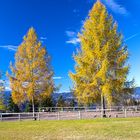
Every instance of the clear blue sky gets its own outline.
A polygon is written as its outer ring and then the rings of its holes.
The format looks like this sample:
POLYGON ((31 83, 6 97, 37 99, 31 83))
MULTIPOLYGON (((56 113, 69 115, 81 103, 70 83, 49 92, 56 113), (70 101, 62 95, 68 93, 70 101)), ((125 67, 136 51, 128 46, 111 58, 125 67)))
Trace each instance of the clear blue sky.
MULTIPOLYGON (((27 33, 28 29, 32 26, 35 28, 39 38, 47 48, 48 51, 52 58, 52 65, 55 73, 54 77, 56 85, 61 84, 63 85, 60 91, 69 91, 69 87, 73 87, 70 79, 68 76, 68 71, 74 71, 74 62, 72 56, 73 53, 79 45, 79 41, 76 35, 80 30, 87 15, 89 11, 92 7, 96 0, 0 0, 0 70, 4 73, 8 70, 9 72, 9 63, 10 61, 14 62, 14 56, 17 47, 22 41, 23 36, 27 33)), ((131 66, 130 72, 128 78, 130 80, 133 76, 136 80, 136 84, 140 87, 140 23, 140 18, 139 14, 140 0, 101 0, 106 5, 109 12, 113 15, 119 26, 119 30, 124 34, 124 39, 128 47, 130 54, 129 63, 131 66)), ((4 80, 5 78, 7 82, 7 87, 8 85, 7 77, 3 76, 4 80)))

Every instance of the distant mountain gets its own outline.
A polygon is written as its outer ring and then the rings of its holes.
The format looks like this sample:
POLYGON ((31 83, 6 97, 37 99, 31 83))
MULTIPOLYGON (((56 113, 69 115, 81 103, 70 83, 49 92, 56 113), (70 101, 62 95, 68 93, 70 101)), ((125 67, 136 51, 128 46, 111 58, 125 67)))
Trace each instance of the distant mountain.
MULTIPOLYGON (((56 101, 58 100, 59 96, 63 95, 62 96, 64 100, 70 100, 75 98, 72 92, 65 92, 61 93, 53 93, 52 96, 53 100, 56 101)), ((135 99, 140 99, 140 87, 136 87, 135 90, 135 92, 133 96, 135 99)), ((11 92, 12 91, 5 91, 5 95, 4 93, 5 97, 5 99, 8 100, 9 96, 10 98, 11 92)))
POLYGON ((69 100, 74 99, 74 96, 72 92, 65 92, 61 93, 53 93, 52 96, 53 100, 57 101, 56 100, 60 97, 58 96, 62 96, 64 100, 69 100))
POLYGON ((136 87, 135 89, 134 98, 139 99, 140 99, 140 87, 136 87))
MULTIPOLYGON (((65 92, 61 93, 53 93, 52 96, 53 100, 57 100, 59 97, 59 96, 63 95, 62 96, 64 100, 73 99, 74 98, 73 93, 69 92, 65 92)), ((4 96, 6 100, 10 97, 11 93, 11 91, 5 91, 4 96)))
POLYGON ((11 95, 11 91, 5 91, 4 94, 5 102, 7 105, 10 95, 11 95))
POLYGON ((11 93, 11 91, 5 91, 4 93, 5 97, 10 97, 11 93))

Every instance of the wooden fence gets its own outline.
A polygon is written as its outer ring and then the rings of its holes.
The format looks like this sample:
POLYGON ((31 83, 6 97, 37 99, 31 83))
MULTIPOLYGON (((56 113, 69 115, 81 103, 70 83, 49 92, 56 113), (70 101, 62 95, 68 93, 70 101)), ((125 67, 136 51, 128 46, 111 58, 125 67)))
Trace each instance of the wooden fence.
MULTIPOLYGON (((13 121, 20 120, 18 121, 25 120, 66 120, 87 119, 91 119, 98 118, 102 117, 102 109, 89 109, 87 108, 83 110, 84 109, 79 110, 73 109, 71 110, 63 108, 63 110, 61 107, 61 110, 54 111, 50 111, 46 112, 45 111, 41 112, 36 112, 35 111, 34 116, 32 112, 26 113, 0 113, 0 120, 3 121, 13 121)), ((108 118, 118 118, 135 117, 140 117, 140 106, 136 107, 122 108, 106 109, 105 110, 107 119, 108 118)))

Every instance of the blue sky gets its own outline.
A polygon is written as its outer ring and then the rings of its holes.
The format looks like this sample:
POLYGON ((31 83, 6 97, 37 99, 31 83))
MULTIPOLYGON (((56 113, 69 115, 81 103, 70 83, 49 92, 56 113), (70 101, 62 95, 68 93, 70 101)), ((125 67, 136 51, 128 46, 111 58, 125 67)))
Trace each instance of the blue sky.
MULTIPOLYGON (((79 46, 79 41, 77 37, 77 34, 80 30, 90 10, 95 2, 95 0, 0 0, 0 70, 4 73, 3 77, 6 81, 6 85, 8 90, 8 80, 5 75, 5 71, 9 71, 9 65, 10 61, 14 62, 14 55, 16 51, 17 47, 22 41, 23 36, 27 33, 28 29, 32 26, 35 28, 39 38, 47 48, 48 51, 52 58, 52 65, 55 73, 54 77, 56 85, 63 84, 59 92, 69 91, 69 87, 72 87, 72 83, 68 75, 68 71, 74 71, 74 63, 72 55, 76 50, 79 46)), ((129 51, 130 55, 128 62, 131 66, 129 74, 128 79, 135 78, 137 86, 140 86, 140 42, 140 18, 139 14, 140 0, 101 0, 106 5, 109 12, 113 15, 119 26, 119 30, 124 34, 124 38, 125 42, 128 46, 129 51)))

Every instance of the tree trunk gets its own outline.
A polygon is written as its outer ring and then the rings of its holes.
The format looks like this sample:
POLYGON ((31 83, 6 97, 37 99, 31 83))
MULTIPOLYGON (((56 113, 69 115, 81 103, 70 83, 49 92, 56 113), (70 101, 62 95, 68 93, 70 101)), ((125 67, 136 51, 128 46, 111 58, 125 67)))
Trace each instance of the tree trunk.
POLYGON ((36 120, 35 117, 35 107, 34 102, 34 98, 32 96, 32 109, 33 115, 33 119, 36 120))
POLYGON ((105 99, 104 95, 101 95, 101 108, 102 114, 102 118, 105 118, 106 117, 106 113, 105 108, 106 110, 105 105, 105 99))

